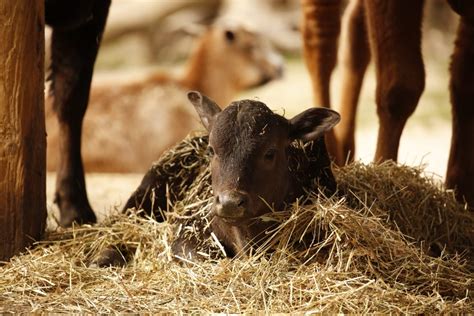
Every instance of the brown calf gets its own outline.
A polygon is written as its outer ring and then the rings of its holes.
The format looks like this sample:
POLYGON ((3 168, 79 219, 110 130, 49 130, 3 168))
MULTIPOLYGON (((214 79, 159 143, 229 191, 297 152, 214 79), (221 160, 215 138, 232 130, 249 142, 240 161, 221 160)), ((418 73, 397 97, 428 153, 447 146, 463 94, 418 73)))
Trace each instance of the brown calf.
MULTIPOLYGON (((143 172, 166 149, 183 139, 189 132, 199 127, 198 119, 195 112, 188 107, 185 90, 199 90, 217 100, 221 104, 228 104, 237 93, 249 88, 261 85, 280 76, 283 68, 282 59, 258 33, 240 24, 224 25, 220 24, 208 28, 199 38, 184 73, 178 77, 166 72, 155 72, 142 79, 123 82, 112 82, 100 85, 93 83, 87 114, 84 119, 82 153, 84 167, 87 172, 143 172), (144 140, 148 140, 146 146, 139 146, 144 140)), ((48 170, 56 170, 58 163, 57 158, 59 139, 56 118, 48 106, 46 112, 48 135, 48 170)))
MULTIPOLYGON (((189 92, 188 97, 198 113, 204 126, 209 132, 209 149, 213 153, 210 163, 212 186, 214 197, 211 229, 226 249, 226 253, 231 256, 245 252, 250 244, 257 243, 265 236, 264 232, 270 223, 259 220, 260 216, 271 211, 270 207, 277 211, 282 209, 304 193, 304 189, 314 190, 314 180, 319 180, 319 185, 329 193, 333 193, 336 187, 330 166, 330 162, 322 136, 336 125, 340 118, 338 113, 324 108, 312 108, 303 112, 290 120, 274 113, 263 103, 251 100, 244 100, 233 102, 223 110, 213 101, 197 92, 189 92), (295 166, 290 166, 293 158, 303 154, 291 145, 294 140, 315 141, 307 153, 311 158, 301 165, 297 174, 295 166)), ((166 210, 166 189, 169 179, 156 172, 156 165, 145 176, 140 186, 126 204, 125 209, 135 207, 144 201, 154 199, 153 203, 145 202, 142 206, 149 214, 153 204, 161 209, 166 210)), ((186 251, 192 251, 192 245, 183 244, 183 240, 178 240, 178 244, 186 251)), ((174 249, 180 248, 175 245, 174 249)))
MULTIPOLYGON (((353 160, 354 148, 355 111, 363 78, 371 55, 375 62, 377 83, 376 94, 377 112, 380 122, 375 160, 397 159, 400 138, 406 122, 415 109, 425 84, 425 74, 421 51, 421 25, 424 0, 352 0, 348 8, 345 24, 348 36, 344 41, 343 58, 341 124, 336 130, 337 146, 331 145, 331 153, 339 164, 343 164, 347 156, 353 160)), ((474 147, 470 145, 474 131, 474 2, 469 0, 448 0, 449 4, 461 17, 450 69, 451 75, 450 89, 453 115, 452 140, 446 179, 446 187, 456 189, 458 199, 467 201, 470 206, 474 206, 474 147)), ((309 71, 312 75, 315 98, 319 105, 330 106, 329 93, 329 83, 331 74, 335 65, 340 22, 341 0, 301 0, 304 14, 303 34, 305 55, 309 71)))

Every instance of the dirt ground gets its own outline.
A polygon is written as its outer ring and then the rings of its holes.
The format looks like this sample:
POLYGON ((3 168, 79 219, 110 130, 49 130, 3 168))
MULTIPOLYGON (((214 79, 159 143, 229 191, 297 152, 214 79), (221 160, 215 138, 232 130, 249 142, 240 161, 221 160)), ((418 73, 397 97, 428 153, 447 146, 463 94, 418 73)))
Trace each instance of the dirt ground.
MULTIPOLYGON (((426 172, 438 175, 441 181, 445 174, 451 136, 449 99, 447 89, 447 64, 427 64, 427 79, 426 88, 416 112, 409 121, 402 137, 399 155, 399 162, 410 165, 426 164, 426 172)), ((301 59, 292 59, 287 62, 286 72, 283 79, 269 84, 264 87, 241 94, 241 98, 255 98, 262 101, 281 114, 290 117, 313 105, 308 75, 301 59)), ((87 188, 91 204, 99 215, 99 220, 111 212, 120 209, 140 182, 143 174, 113 174, 95 173, 86 175, 87 188)), ((373 69, 369 68, 367 77, 363 88, 358 115, 358 128, 356 138, 357 143, 356 158, 369 163, 374 155, 377 131, 377 118, 375 112, 374 98, 375 84, 373 69)), ((47 193, 48 209, 57 216, 53 199, 55 180, 55 173, 49 173, 47 179, 47 193)), ((337 110, 340 75, 336 72, 333 81, 332 91, 334 106, 337 110)), ((50 227, 54 227, 54 219, 50 218, 50 227)))

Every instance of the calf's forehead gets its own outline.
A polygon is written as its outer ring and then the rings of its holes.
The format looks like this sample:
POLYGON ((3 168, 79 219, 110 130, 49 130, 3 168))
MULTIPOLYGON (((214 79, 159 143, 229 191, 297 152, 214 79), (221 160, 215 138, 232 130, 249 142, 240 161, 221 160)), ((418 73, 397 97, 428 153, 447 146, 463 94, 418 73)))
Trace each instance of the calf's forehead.
POLYGON ((237 148, 241 151, 249 152, 253 151, 257 148, 277 142, 286 140, 288 136, 289 126, 288 121, 281 116, 274 113, 262 102, 251 100, 243 100, 232 103, 220 113, 216 116, 210 135, 210 143, 215 147, 225 151, 231 151, 237 148))

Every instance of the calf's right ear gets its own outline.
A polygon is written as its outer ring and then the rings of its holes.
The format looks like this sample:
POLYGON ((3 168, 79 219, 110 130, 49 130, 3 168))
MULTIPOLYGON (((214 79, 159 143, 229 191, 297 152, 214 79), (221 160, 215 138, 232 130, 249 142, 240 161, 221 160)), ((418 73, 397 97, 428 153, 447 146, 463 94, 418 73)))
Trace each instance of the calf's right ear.
POLYGON ((209 132, 211 128, 217 114, 221 113, 221 108, 212 100, 206 96, 196 91, 190 91, 187 95, 188 99, 194 106, 200 118, 202 123, 209 132))
POLYGON ((315 140, 322 136, 326 132, 333 128, 340 120, 340 115, 335 111, 325 108, 311 108, 299 114, 290 120, 290 139, 300 139, 304 141, 308 141, 315 140))

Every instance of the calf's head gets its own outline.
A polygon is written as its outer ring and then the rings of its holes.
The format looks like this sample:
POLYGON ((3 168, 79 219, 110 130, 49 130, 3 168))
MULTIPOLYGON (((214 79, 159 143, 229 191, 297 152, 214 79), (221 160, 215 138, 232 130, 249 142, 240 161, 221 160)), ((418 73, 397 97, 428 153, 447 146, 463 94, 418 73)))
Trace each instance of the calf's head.
POLYGON ((324 108, 311 108, 289 120, 272 112, 266 105, 261 102, 250 100, 244 100, 233 102, 223 110, 212 100, 198 92, 188 92, 188 98, 195 107, 205 128, 209 131, 209 150, 214 153, 211 162, 212 185, 214 197, 213 209, 215 214, 227 223, 238 226, 244 225, 251 219, 259 216, 270 211, 269 205, 276 209, 281 209, 289 192, 291 183, 288 165, 289 146, 293 140, 299 139, 307 141, 317 139, 339 122, 340 117, 337 112, 324 108))

